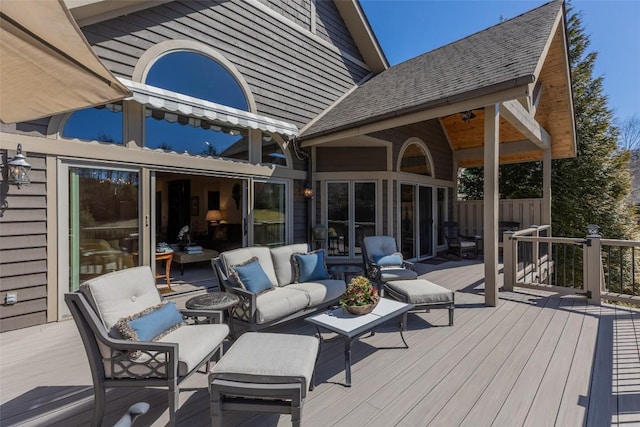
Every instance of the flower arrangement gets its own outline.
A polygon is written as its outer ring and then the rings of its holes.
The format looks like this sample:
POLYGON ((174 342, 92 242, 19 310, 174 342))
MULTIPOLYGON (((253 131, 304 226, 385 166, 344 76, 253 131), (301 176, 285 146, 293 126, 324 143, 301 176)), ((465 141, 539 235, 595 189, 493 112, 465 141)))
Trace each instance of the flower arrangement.
POLYGON ((377 304, 380 298, 376 289, 371 283, 370 280, 363 276, 357 276, 351 280, 339 303, 349 311, 355 314, 365 314, 373 310, 377 304), (366 307, 366 309, 350 309, 354 307, 366 307))

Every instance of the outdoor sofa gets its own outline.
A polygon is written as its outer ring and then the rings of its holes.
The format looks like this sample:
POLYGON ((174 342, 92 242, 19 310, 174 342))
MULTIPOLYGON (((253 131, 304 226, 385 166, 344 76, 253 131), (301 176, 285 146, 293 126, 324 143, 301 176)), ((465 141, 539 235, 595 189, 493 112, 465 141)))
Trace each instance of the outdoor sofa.
POLYGON ((240 296, 240 302, 233 310, 233 318, 247 323, 249 331, 256 331, 280 323, 313 313, 336 303, 346 290, 346 281, 330 278, 326 268, 326 254, 322 251, 309 252, 308 244, 293 244, 279 247, 250 247, 237 249, 221 253, 219 257, 211 261, 222 289, 240 296))

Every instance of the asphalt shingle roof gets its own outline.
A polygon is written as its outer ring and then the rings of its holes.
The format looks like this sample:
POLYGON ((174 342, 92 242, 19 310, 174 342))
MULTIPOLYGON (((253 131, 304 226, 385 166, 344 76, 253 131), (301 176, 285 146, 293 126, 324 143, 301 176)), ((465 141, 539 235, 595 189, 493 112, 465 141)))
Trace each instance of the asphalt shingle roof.
POLYGON ((396 65, 382 72, 360 86, 302 133, 304 138, 351 128, 393 115, 400 115, 435 105, 452 97, 457 97, 481 88, 497 87, 507 82, 523 79, 530 82, 545 45, 551 34, 554 22, 563 5, 563 0, 555 0, 528 12, 457 41, 396 65))

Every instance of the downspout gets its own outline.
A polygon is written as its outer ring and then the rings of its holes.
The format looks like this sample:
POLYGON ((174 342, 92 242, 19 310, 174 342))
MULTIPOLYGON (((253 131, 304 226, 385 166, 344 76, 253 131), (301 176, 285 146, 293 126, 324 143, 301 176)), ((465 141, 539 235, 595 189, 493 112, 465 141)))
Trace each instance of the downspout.
MULTIPOLYGON (((299 147, 298 148, 297 139, 294 137, 291 141, 293 148, 294 153, 299 160, 306 160, 307 166, 307 179, 304 185, 304 189, 308 187, 314 189, 312 173, 313 172, 312 165, 312 161, 311 156, 299 147)), ((311 243, 313 238, 312 233, 312 221, 313 217, 312 213, 314 196, 309 197, 305 196, 307 204, 307 242, 311 243)))

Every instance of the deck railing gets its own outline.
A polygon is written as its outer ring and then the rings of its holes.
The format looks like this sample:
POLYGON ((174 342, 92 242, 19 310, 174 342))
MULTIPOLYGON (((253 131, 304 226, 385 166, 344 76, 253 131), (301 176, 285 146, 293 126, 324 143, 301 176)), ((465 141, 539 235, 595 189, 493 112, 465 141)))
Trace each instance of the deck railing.
POLYGON ((505 290, 512 290, 514 286, 552 290, 562 294, 579 293, 586 295, 590 303, 599 304, 603 300, 640 304, 640 241, 633 241, 610 239, 603 239, 596 233, 590 234, 583 238, 550 237, 550 226, 532 226, 532 227, 514 232, 506 232, 503 237, 504 285, 505 290))

